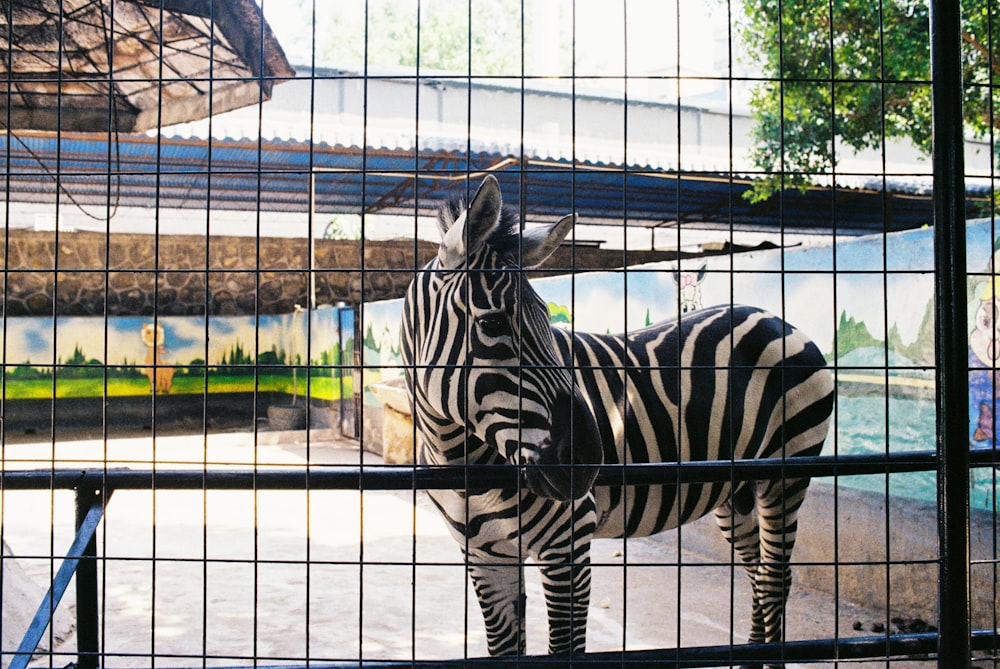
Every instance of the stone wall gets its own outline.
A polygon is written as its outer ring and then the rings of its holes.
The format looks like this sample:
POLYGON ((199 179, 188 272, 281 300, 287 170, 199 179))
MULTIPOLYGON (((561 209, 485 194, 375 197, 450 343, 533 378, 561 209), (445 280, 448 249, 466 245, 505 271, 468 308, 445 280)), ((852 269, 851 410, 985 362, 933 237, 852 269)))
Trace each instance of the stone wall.
MULTIPOLYGON (((53 232, 11 230, 7 241, 0 243, 8 268, 1 278, 7 316, 52 315, 115 316, 138 315, 222 315, 290 313, 296 304, 308 305, 309 277, 309 240, 292 238, 210 237, 181 235, 105 234, 89 232, 60 233, 57 243, 53 232)), ((359 303, 363 286, 367 299, 387 299, 402 294, 413 275, 387 269, 412 268, 432 257, 437 245, 406 240, 365 243, 363 266, 360 241, 317 240, 314 269, 317 305, 343 301, 359 303), (361 266, 367 270, 362 285, 361 266)))
MULTIPOLYGON (((236 315, 290 313, 296 304, 307 305, 309 290, 309 244, 305 238, 206 237, 189 235, 106 234, 90 232, 55 232, 11 229, 0 243, 0 253, 6 260, 6 270, 0 278, 6 316, 73 316, 236 315)), ((410 239, 363 242, 364 263, 361 241, 316 240, 314 271, 317 306, 342 301, 353 303, 389 299, 402 296, 416 269, 432 259, 438 244, 410 239)), ((549 269, 535 275, 610 268, 677 257, 668 252, 604 250, 594 247, 577 247, 575 254, 565 245, 548 262, 549 269)))

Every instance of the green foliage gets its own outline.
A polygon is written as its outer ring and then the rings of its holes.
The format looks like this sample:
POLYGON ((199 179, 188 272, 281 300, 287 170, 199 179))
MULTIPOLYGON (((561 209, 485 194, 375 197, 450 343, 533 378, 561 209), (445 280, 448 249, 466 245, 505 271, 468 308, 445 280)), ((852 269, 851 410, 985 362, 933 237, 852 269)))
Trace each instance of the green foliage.
POLYGON ((8 380, 51 380, 52 376, 52 367, 35 367, 28 360, 26 362, 9 369, 5 369, 5 375, 8 380))
POLYGON ((66 365, 58 368, 58 376, 62 378, 102 378, 104 374, 104 367, 100 360, 94 359, 87 359, 78 343, 74 347, 72 355, 62 364, 66 365))
MULTIPOLYGON (((146 379, 145 369, 137 369, 135 361, 130 361, 126 358, 121 366, 108 366, 108 376, 118 378, 141 378, 146 379)), ((177 373, 183 373, 179 369, 177 373)))
POLYGON ((367 65, 385 67, 416 67, 438 70, 490 75, 516 75, 521 72, 521 2, 474 0, 472 6, 441 0, 370 0, 366 3, 337 3, 338 8, 328 28, 321 30, 329 37, 321 41, 324 57, 342 67, 362 69, 367 65))
POLYGON ((361 239, 361 230, 359 222, 349 221, 339 216, 333 216, 327 224, 324 230, 323 238, 330 240, 343 240, 356 241, 361 239))
POLYGON ((550 324, 556 324, 565 323, 567 324, 572 323, 572 316, 568 307, 557 304, 553 302, 548 302, 548 309, 550 317, 550 324))
MULTIPOLYGON (((886 139, 907 138, 926 154, 931 148, 931 114, 929 12, 926 0, 837 0, 743 0, 745 16, 739 28, 749 59, 758 62, 764 80, 752 92, 751 107, 755 123, 751 156, 756 166, 765 173, 748 195, 752 201, 762 201, 784 188, 806 188, 817 175, 829 174, 836 166, 838 150, 880 149, 886 139)), ((983 136, 999 124, 992 108, 1000 101, 990 84, 1000 71, 988 36, 991 17, 995 31, 1000 16, 996 4, 963 0, 964 77, 967 85, 965 115, 968 133, 983 136)))
POLYGON ((285 353, 283 350, 279 352, 276 346, 273 344, 271 350, 263 351, 258 355, 257 364, 264 366, 270 366, 285 365, 285 353))
POLYGON ((230 347, 229 353, 225 354, 216 369, 220 374, 236 376, 243 375, 253 375, 255 371, 253 357, 244 350, 241 342, 237 341, 230 347))
POLYGON ((864 322, 856 321, 853 317, 849 317, 843 310, 837 332, 837 346, 836 357, 839 358, 853 350, 866 347, 879 347, 884 344, 872 336, 864 322))
MULTIPOLYGON (((291 393, 301 384, 300 395, 308 378, 308 395, 315 399, 334 399, 340 396, 341 382, 349 389, 352 383, 352 369, 341 367, 339 351, 330 348, 319 352, 319 362, 325 369, 309 370, 302 366, 292 370, 286 352, 274 346, 269 350, 261 352, 256 362, 240 341, 235 341, 215 366, 207 365, 203 358, 195 358, 186 364, 171 365, 175 370, 171 394, 201 394, 207 390, 214 393, 268 391, 291 393)), ((124 359, 121 365, 106 366, 99 360, 87 357, 79 343, 68 358, 53 365, 36 366, 29 360, 17 365, 0 366, 0 377, 4 379, 6 399, 51 398, 54 390, 56 397, 90 397, 144 395, 151 391, 145 365, 139 369, 135 362, 124 359)), ((353 339, 346 339, 346 360, 352 360, 353 339)))
POLYGON ((842 311, 836 337, 837 348, 836 357, 840 357, 856 349, 868 347, 883 348, 893 351, 920 365, 932 366, 934 362, 934 318, 933 301, 929 301, 915 339, 908 344, 903 341, 897 324, 892 324, 887 333, 887 340, 884 342, 876 338, 869 332, 865 323, 847 315, 846 311, 842 311))
POLYGON ((204 379, 206 365, 205 360, 201 358, 194 358, 183 367, 177 367, 175 376, 174 385, 176 386, 180 377, 189 377, 199 379, 204 379))
POLYGON ((66 362, 66 364, 73 365, 81 365, 86 364, 86 358, 83 353, 80 347, 79 343, 75 344, 73 353, 70 357, 66 362))
POLYGON ((905 356, 919 364, 930 366, 935 365, 935 317, 933 300, 929 300, 926 306, 922 320, 915 339, 912 343, 898 348, 905 356))
POLYGON ((364 347, 374 351, 380 351, 381 346, 376 340, 373 333, 372 324, 369 323, 363 342, 364 347))
MULTIPOLYGON (((150 394, 150 381, 144 376, 121 378, 112 377, 110 372, 108 378, 64 378, 60 373, 55 386, 55 396, 59 398, 74 397, 92 397, 141 396, 150 394)), ((291 395, 295 385, 290 372, 277 374, 261 374, 256 380, 246 375, 231 376, 212 371, 207 374, 208 393, 255 392, 279 392, 291 395)), ((8 375, 5 391, 7 400, 26 399, 50 399, 53 395, 53 378, 15 379, 8 375)), ((328 374, 309 374, 308 395, 311 399, 326 400, 338 399, 341 395, 341 383, 345 397, 350 397, 353 391, 353 379, 348 373, 343 380, 335 382, 328 374)), ((186 376, 175 376, 171 395, 202 394, 206 389, 206 370, 203 368, 186 376)), ((300 386, 299 395, 303 394, 306 374, 302 374, 298 382, 300 386)))

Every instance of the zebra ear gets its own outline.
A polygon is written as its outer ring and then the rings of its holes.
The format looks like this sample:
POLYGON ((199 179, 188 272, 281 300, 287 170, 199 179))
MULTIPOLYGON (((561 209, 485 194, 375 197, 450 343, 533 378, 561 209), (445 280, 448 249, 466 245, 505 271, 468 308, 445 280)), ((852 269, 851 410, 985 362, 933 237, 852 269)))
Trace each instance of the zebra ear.
POLYGON ((554 224, 538 226, 525 230, 522 236, 521 249, 521 266, 526 269, 538 267, 560 246, 576 221, 576 214, 571 214, 562 218, 554 224))
POLYGON ((493 175, 487 175, 481 184, 466 210, 451 223, 443 219, 439 221, 442 229, 446 228, 438 255, 441 267, 445 269, 456 269, 466 262, 469 256, 475 253, 499 224, 502 202, 498 181, 493 175))

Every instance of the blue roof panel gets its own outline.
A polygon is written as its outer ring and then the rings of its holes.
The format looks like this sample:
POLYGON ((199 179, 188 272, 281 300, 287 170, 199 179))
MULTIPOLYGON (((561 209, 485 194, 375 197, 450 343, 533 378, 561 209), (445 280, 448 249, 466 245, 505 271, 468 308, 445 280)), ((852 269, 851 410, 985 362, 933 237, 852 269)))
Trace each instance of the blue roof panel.
POLYGON ((550 219, 574 211, 587 223, 650 226, 681 224, 761 230, 775 229, 856 234, 910 229, 933 223, 933 204, 929 195, 868 189, 828 188, 786 191, 761 204, 749 204, 742 195, 752 186, 748 178, 715 173, 680 172, 643 167, 509 155, 500 152, 347 147, 294 141, 216 140, 123 135, 116 138, 97 134, 39 132, 0 136, 0 155, 7 156, 8 198, 13 201, 52 201, 57 179, 64 196, 85 204, 103 204, 109 200, 131 206, 309 212, 310 174, 315 176, 315 211, 322 213, 432 214, 442 198, 466 194, 488 170, 499 178, 506 202, 520 208, 529 220, 550 219))

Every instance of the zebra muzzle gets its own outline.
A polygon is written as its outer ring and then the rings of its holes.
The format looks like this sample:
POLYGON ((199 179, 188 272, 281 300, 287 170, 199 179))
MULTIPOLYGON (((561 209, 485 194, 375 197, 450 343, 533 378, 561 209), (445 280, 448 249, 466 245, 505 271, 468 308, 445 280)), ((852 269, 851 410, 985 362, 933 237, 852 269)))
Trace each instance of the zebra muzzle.
POLYGON ((556 402, 552 414, 551 439, 538 448, 536 461, 523 465, 523 476, 528 489, 542 497, 564 501, 580 498, 587 494, 593 486, 603 460, 603 450, 596 422, 588 406, 578 394, 574 394, 571 399, 568 395, 556 402))

